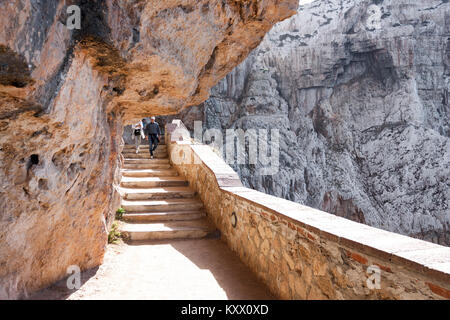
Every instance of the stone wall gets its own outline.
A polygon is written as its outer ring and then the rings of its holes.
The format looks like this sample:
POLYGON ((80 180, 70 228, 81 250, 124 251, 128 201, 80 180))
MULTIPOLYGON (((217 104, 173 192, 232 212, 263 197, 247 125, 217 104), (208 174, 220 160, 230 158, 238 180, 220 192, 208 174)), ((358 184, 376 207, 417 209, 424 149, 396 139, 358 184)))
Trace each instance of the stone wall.
POLYGON ((272 293, 284 299, 450 299, 450 248, 375 228, 244 187, 238 176, 209 146, 192 142, 186 131, 181 133, 177 128, 184 128, 183 124, 178 120, 166 126, 166 140, 172 164, 199 194, 205 206, 209 218, 221 232, 223 239, 240 258, 270 289, 272 293), (371 270, 379 270, 380 278, 379 286, 374 282, 369 282, 376 274, 371 270), (233 214, 237 222, 233 228, 233 214))

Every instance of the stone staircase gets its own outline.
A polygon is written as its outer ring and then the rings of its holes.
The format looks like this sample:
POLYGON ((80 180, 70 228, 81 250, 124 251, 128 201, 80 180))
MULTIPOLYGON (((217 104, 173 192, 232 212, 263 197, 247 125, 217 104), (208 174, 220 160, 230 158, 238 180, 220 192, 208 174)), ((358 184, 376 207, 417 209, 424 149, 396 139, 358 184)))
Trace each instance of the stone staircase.
POLYGON ((124 145, 123 154, 125 160, 122 172, 121 188, 122 194, 122 207, 126 212, 123 216, 120 229, 126 240, 161 240, 187 238, 202 238, 217 235, 217 231, 207 220, 203 204, 194 191, 188 186, 188 182, 178 175, 177 171, 172 168, 169 161, 166 144, 160 144, 154 154, 154 159, 150 159, 148 145, 141 145, 139 153, 135 154, 135 148, 131 145, 124 145))

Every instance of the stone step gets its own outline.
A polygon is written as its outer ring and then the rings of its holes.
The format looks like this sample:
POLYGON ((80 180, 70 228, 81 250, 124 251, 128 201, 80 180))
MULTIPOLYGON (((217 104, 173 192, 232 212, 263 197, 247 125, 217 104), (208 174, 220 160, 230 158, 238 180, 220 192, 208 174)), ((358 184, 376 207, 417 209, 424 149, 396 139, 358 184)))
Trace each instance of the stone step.
POLYGON ((121 170, 122 176, 131 177, 152 177, 171 176, 178 176, 178 172, 176 170, 172 169, 123 169, 121 170))
POLYGON ((131 188, 139 188, 160 187, 186 186, 187 186, 188 182, 181 177, 177 176, 172 177, 168 176, 169 177, 122 177, 121 184, 122 187, 131 188))
MULTIPOLYGON (((124 145, 123 150, 132 151, 130 150, 135 150, 135 145, 124 145)), ((139 147, 140 151, 143 150, 147 150, 147 152, 149 148, 149 144, 141 144, 139 147)), ((157 150, 159 149, 163 150, 167 150, 167 146, 165 145, 158 144, 157 150)))
MULTIPOLYGON (((130 151, 135 151, 135 145, 124 145, 123 148, 123 152, 130 151)), ((142 143, 139 147, 139 151, 144 151, 144 150, 148 151, 149 149, 149 144, 146 144, 142 145, 142 143)), ((166 151, 167 149, 167 147, 164 143, 163 145, 159 144, 158 145, 156 150, 162 150, 166 151)))
MULTIPOLYGON (((124 146, 122 151, 125 152, 129 151, 127 152, 135 151, 135 146, 133 145, 127 145, 129 146, 124 146)), ((147 150, 148 152, 149 148, 149 145, 147 144, 148 145, 143 145, 139 146, 139 151, 143 151, 147 150)), ((156 149, 157 150, 167 151, 167 146, 165 145, 158 145, 156 149)))
MULTIPOLYGON (((133 153, 123 153, 124 158, 129 159, 150 159, 150 154, 147 150, 145 153, 137 153, 139 154, 133 153)), ((154 152, 154 156, 156 159, 160 159, 168 158, 168 156, 167 152, 154 152)))
POLYGON ((165 187, 161 188, 120 188, 123 193, 123 199, 128 200, 157 200, 164 199, 187 198, 193 198, 195 195, 195 191, 188 187, 165 187))
POLYGON ((124 158, 124 163, 127 164, 167 164, 169 163, 169 159, 167 158, 143 159, 136 159, 124 158))
MULTIPOLYGON (((140 147, 138 154, 148 154, 149 152, 149 147, 147 146, 144 148, 140 147)), ((136 151, 134 147, 130 148, 125 148, 122 151, 122 153, 132 153, 136 154, 136 151)), ((156 150, 153 151, 155 152, 167 152, 167 149, 162 147, 158 146, 156 150)))
POLYGON ((170 199, 148 200, 122 200, 121 205, 123 209, 129 213, 150 212, 180 211, 186 211, 199 210, 203 209, 203 203, 195 198, 190 199, 170 199))
MULTIPOLYGON (((139 150, 137 154, 135 148, 128 150, 123 150, 122 153, 123 154, 125 155, 128 154, 148 155, 149 154, 149 150, 148 148, 142 149, 139 150)), ((165 149, 156 148, 158 149, 154 150, 154 154, 160 153, 161 154, 166 153, 167 155, 167 150, 165 149)))
POLYGON ((203 211, 168 211, 164 212, 159 212, 137 213, 127 213, 123 215, 123 220, 127 222, 152 222, 175 221, 183 221, 199 219, 205 217, 206 213, 203 211))
POLYGON ((161 163, 163 164, 157 163, 152 163, 148 164, 144 163, 125 163, 123 167, 123 169, 130 170, 137 170, 156 169, 170 169, 171 167, 172 166, 168 163, 161 163))
POLYGON ((188 239, 197 238, 203 238, 214 234, 216 230, 204 217, 203 218, 189 221, 178 221, 162 223, 122 223, 120 230, 127 240, 158 240, 177 239, 190 238, 188 239))

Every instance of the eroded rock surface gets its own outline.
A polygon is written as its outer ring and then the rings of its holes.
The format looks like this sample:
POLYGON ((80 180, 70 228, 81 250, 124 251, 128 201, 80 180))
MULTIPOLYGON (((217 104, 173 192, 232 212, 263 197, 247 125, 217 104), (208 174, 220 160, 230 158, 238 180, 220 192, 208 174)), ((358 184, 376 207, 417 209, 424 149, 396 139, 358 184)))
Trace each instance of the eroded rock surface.
POLYGON ((256 50, 212 90, 211 98, 201 105, 182 112, 183 122, 193 130, 193 120, 202 120, 205 127, 225 129, 232 128, 252 129, 271 128, 280 130, 280 168, 277 174, 270 176, 258 175, 260 165, 234 165, 246 186, 374 226, 450 246, 450 107, 449 103, 450 79, 450 5, 448 1, 436 0, 416 1, 398 0, 372 1, 334 0, 330 1, 317 1, 299 8, 297 15, 275 26, 256 50))
POLYGON ((20 0, 0 2, 0 180, 0 298, 15 298, 47 285, 66 275, 68 265, 77 265, 83 270, 100 264, 105 250, 108 226, 119 203, 114 187, 120 180, 118 166, 123 124, 149 115, 173 113, 184 107, 202 102, 207 98, 208 90, 245 58, 258 44, 273 24, 294 14, 298 2, 293 0, 236 0, 212 1, 170 0, 161 1, 123 0, 91 1, 85 0, 51 1, 20 0), (81 29, 69 30, 66 26, 68 6, 75 4, 81 8, 81 29))

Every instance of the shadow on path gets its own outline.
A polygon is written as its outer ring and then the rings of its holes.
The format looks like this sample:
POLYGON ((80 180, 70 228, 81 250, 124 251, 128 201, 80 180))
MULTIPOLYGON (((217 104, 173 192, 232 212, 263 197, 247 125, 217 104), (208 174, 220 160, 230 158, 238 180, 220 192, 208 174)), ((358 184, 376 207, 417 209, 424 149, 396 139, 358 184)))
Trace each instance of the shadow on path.
MULTIPOLYGON (((271 300, 276 298, 270 294, 269 289, 261 282, 227 245, 225 242, 219 239, 205 239, 181 240, 155 241, 150 243, 153 245, 159 245, 168 244, 178 251, 193 263, 200 269, 209 271, 213 276, 219 285, 225 292, 228 299, 233 300, 271 300)), ((129 245, 149 245, 150 242, 144 242, 134 241, 129 245)))
MULTIPOLYGON (((78 289, 69 289, 67 286, 67 282, 68 276, 61 280, 44 289, 37 292, 31 295, 27 300, 66 300, 69 296, 78 291, 78 289)), ((95 267, 85 271, 80 274, 81 287, 90 279, 96 275, 100 267, 95 267)))

